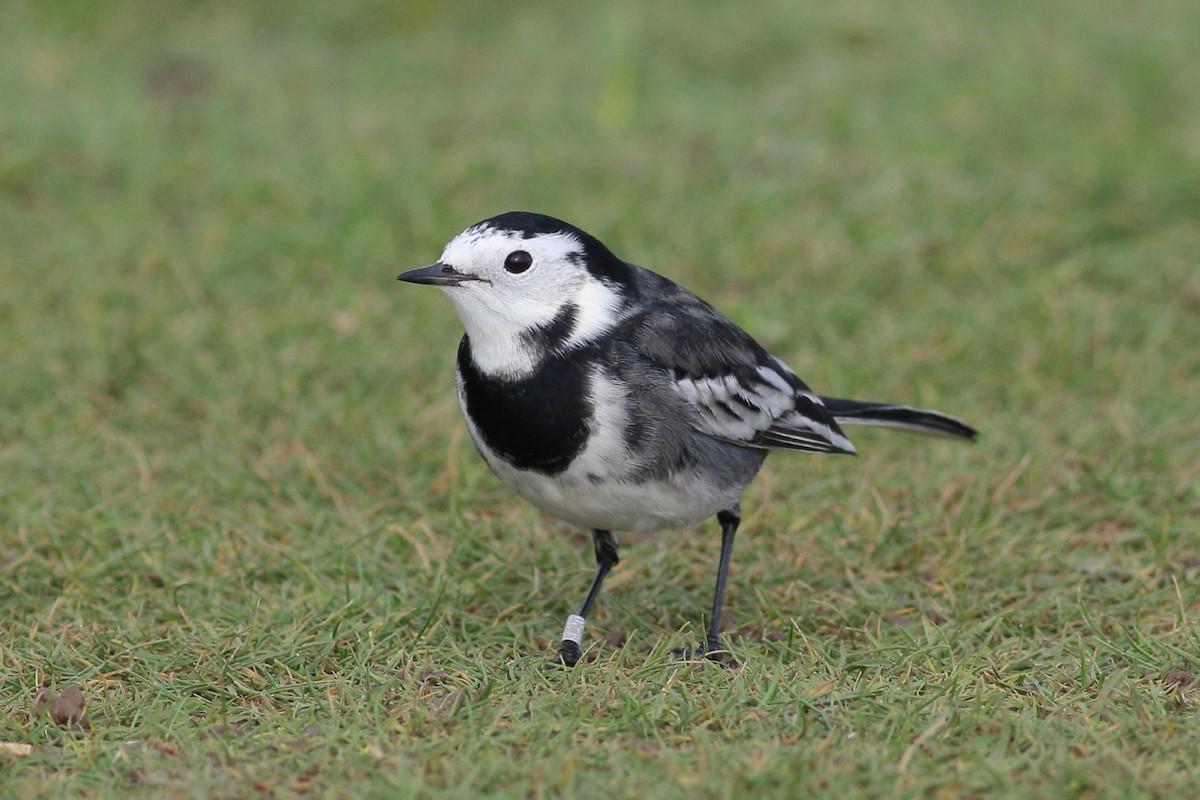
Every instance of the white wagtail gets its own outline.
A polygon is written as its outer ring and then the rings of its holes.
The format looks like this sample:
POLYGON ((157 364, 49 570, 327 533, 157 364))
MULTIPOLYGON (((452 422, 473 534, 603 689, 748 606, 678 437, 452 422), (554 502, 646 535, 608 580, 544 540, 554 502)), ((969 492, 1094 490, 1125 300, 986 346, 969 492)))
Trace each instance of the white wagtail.
POLYGON ((713 606, 699 654, 721 661, 720 621, 733 541, 740 520, 739 499, 772 448, 815 453, 855 453, 840 424, 865 424, 973 440, 976 431, 953 416, 906 406, 816 396, 787 366, 709 304, 668 279, 618 258, 596 238, 563 221, 535 213, 509 212, 472 225, 449 242, 437 263, 400 274, 398 280, 440 287, 453 302, 466 330, 457 353, 457 391, 471 438, 491 469, 507 486, 547 514, 592 532, 597 570, 579 614, 569 616, 555 661, 572 667, 580 658, 583 627, 606 575, 620 560, 614 531, 643 532, 693 525, 715 514, 723 533, 713 606))

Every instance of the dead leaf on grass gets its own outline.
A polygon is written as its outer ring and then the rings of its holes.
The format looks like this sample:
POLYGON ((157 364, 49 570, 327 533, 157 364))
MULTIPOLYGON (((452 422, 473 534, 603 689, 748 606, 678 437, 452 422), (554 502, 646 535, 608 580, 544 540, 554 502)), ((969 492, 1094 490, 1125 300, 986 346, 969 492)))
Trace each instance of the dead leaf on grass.
POLYGON ((1196 680, 1195 676, 1191 672, 1180 669, 1176 669, 1167 673, 1163 681, 1170 691, 1182 691, 1192 687, 1196 680))
POLYGON ((49 687, 43 686, 37 690, 31 708, 31 714, 35 716, 42 713, 49 701, 51 694, 49 687))
POLYGON ((6 742, 0 742, 0 756, 9 756, 22 757, 30 755, 32 751, 32 745, 26 743, 6 742))
POLYGON ((89 730, 90 726, 85 709, 86 699, 82 690, 78 686, 71 685, 52 695, 49 687, 41 687, 36 694, 33 705, 33 714, 39 714, 44 710, 55 725, 73 730, 89 730))
POLYGON ((626 632, 622 630, 612 630, 603 637, 607 644, 614 648, 622 648, 627 641, 628 637, 626 632))
POLYGON ((417 676, 417 680, 427 686, 432 686, 441 685, 448 680, 449 676, 447 672, 443 670, 431 668, 424 668, 417 676))
POLYGON ((436 695, 427 700, 428 708, 435 714, 439 716, 452 716, 464 705, 467 700, 466 693, 459 691, 436 695))

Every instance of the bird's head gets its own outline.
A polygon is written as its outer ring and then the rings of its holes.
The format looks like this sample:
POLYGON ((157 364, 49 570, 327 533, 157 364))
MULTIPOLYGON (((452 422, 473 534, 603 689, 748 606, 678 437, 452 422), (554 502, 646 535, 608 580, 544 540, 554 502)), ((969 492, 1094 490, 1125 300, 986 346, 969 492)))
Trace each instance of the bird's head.
POLYGON ((437 263, 398 275, 400 281, 438 286, 451 298, 465 327, 477 365, 488 373, 516 375, 526 373, 550 353, 588 341, 611 327, 620 317, 623 300, 631 285, 632 267, 616 257, 597 239, 567 223, 541 214, 510 212, 474 224, 449 242, 437 263))

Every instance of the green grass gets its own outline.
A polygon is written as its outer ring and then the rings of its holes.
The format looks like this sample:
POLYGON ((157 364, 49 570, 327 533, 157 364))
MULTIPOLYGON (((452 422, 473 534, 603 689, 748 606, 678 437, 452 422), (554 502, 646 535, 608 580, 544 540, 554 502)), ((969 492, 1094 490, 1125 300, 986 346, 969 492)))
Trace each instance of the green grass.
POLYGON ((442 4, 13 2, 0 4, 0 742, 33 745, 29 756, 0 755, 2 797, 487 796, 1183 797, 1199 793, 1200 556, 1200 91, 1200 6, 1192 2, 797 4, 442 4), (718 541, 715 526, 624 541, 623 556, 589 625, 590 664, 565 674, 541 669, 591 576, 590 543, 504 492, 466 441, 451 387, 458 320, 439 293, 394 283, 396 272, 432 261, 448 238, 471 222, 514 207, 553 213, 593 231, 621 254, 696 288, 826 393, 917 402, 962 415, 984 431, 976 447, 859 431, 860 459, 775 456, 746 496, 726 615, 739 670, 672 661, 670 649, 694 640, 709 601, 718 541), (30 709, 39 686, 83 688, 91 730, 68 732, 30 709))

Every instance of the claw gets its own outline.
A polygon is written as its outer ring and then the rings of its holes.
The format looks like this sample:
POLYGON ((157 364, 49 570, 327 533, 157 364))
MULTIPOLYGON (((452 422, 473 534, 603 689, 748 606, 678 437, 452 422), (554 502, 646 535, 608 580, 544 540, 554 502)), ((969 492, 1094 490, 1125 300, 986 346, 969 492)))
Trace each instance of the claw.
POLYGON ((739 662, 734 658, 730 652, 719 647, 709 647, 702 641, 697 648, 673 648, 672 655, 678 660, 692 661, 701 660, 706 660, 728 668, 734 668, 740 666, 739 662))

